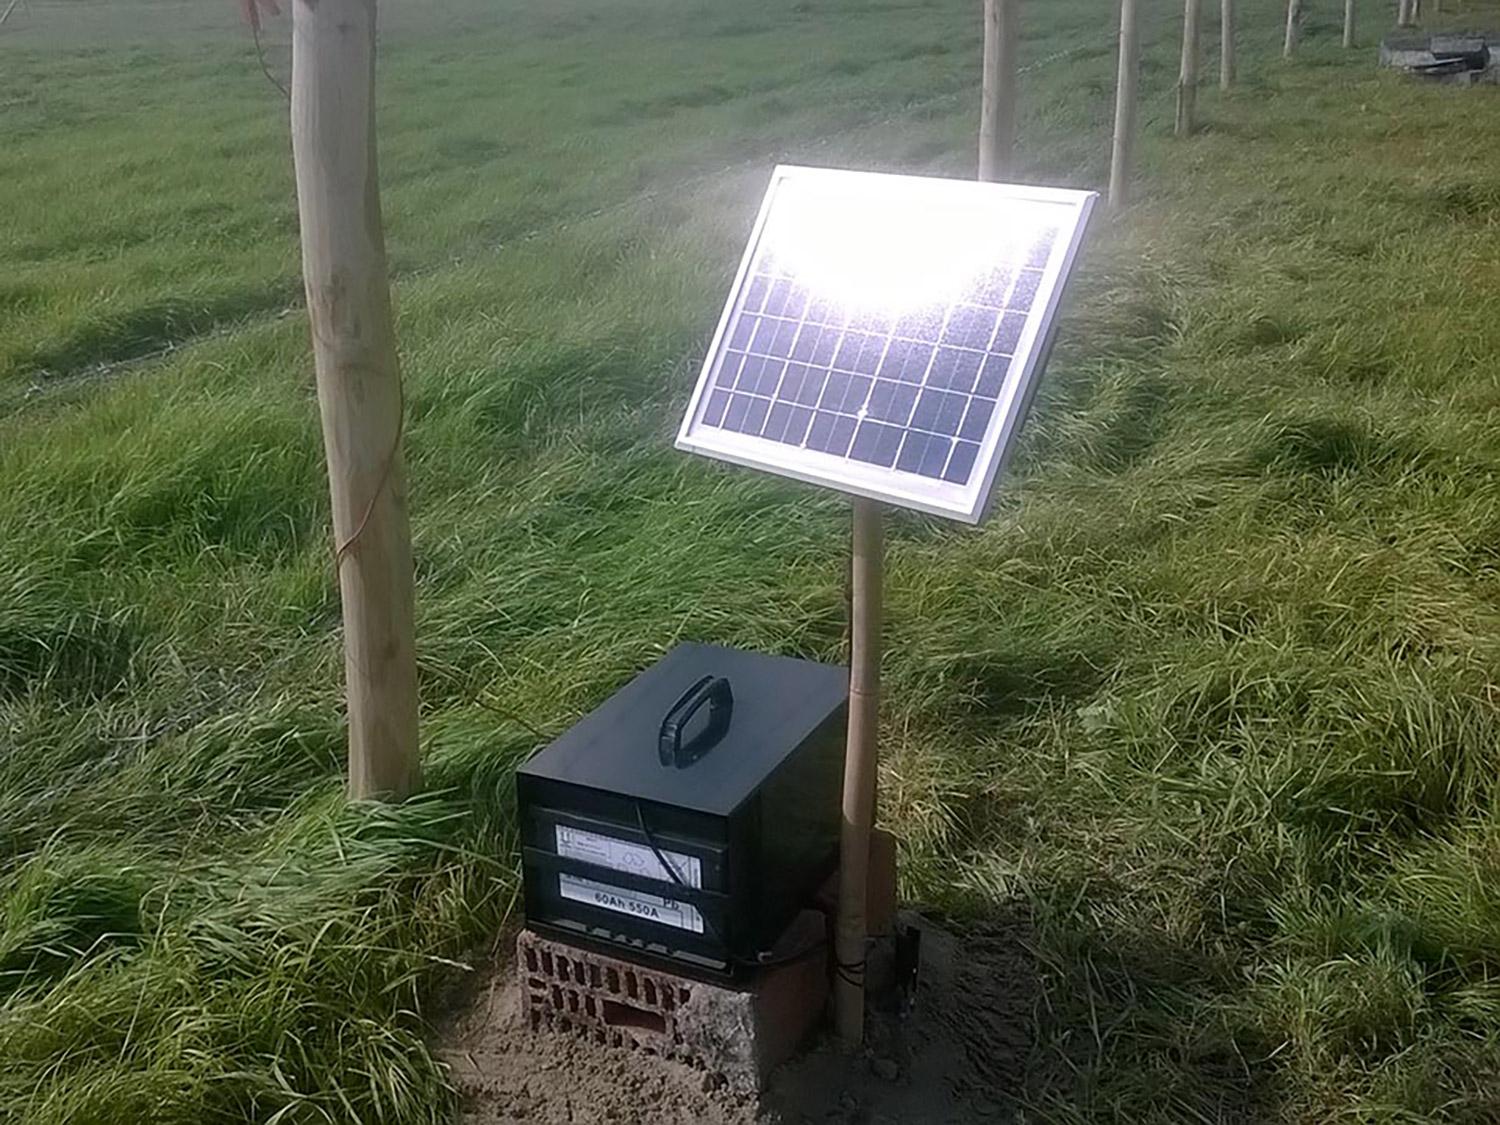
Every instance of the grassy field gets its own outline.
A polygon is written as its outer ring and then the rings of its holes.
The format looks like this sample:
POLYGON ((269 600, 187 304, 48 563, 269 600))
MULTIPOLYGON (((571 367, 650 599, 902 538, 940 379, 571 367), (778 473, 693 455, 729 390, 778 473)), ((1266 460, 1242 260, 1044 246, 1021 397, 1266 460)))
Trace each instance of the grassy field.
MULTIPOLYGON (((834 496, 678 455, 669 440, 770 165, 777 160, 964 174, 972 171, 979 18, 969 0, 455 0, 388 0, 381 77, 382 164, 407 390, 428 794, 398 809, 342 801, 338 610, 297 255, 285 114, 227 0, 32 0, 0 35, 0 1122, 446 1121, 453 1101, 423 1041, 438 991, 489 948, 516 895, 509 773, 516 762, 681 638, 832 659, 844 653, 845 505, 834 496)), ((959 919, 1025 919, 1039 989, 1024 1086, 1005 1093, 1033 1121, 1495 1122, 1500 1113, 1500 173, 1500 91, 1421 88, 1375 72, 1373 50, 1339 51, 1333 4, 1313 4, 1304 54, 1281 62, 1276 4, 1246 5, 1241 89, 1202 96, 1208 129, 1186 145, 1168 140, 1177 0, 1147 0, 1142 203, 1097 228, 1019 464, 980 532, 902 515, 892 522, 882 819, 901 834, 903 893, 959 919)), ((1103 180, 1114 77, 1107 0, 1028 3, 1020 138, 1024 178, 1089 187, 1103 180)), ((1365 43, 1387 28, 1386 5, 1360 0, 1365 43)), ((286 27, 275 27, 267 61, 284 73, 286 27)), ((1500 24, 1500 3, 1484 0, 1467 19, 1500 24)))

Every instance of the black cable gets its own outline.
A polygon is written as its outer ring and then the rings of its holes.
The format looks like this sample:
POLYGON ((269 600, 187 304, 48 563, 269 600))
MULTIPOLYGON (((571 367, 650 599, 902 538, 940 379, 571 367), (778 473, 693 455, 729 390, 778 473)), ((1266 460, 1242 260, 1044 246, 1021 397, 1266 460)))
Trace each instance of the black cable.
MULTIPOLYGON (((777 967, 800 962, 825 948, 827 944, 826 937, 799 951, 778 957, 768 950, 759 952, 752 958, 743 958, 735 954, 706 911, 699 910, 698 914, 713 937, 724 949, 727 957, 733 964, 751 968, 777 967)), ((642 803, 637 799, 632 801, 639 830, 661 866, 666 870, 670 878, 679 888, 689 891, 696 890, 687 885, 666 857, 646 823, 642 803)), ((862 975, 864 967, 862 961, 857 969, 862 975)), ((842 976, 845 967, 840 963, 838 970, 842 976)))

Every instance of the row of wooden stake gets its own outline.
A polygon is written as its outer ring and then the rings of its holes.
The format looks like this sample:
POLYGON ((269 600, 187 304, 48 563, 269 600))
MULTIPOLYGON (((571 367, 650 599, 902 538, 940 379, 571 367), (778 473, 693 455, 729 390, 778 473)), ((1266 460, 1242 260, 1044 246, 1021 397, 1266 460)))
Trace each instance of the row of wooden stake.
MULTIPOLYGON (((375 3, 371 0, 293 0, 292 131, 302 232, 304 269, 331 490, 338 576, 342 592, 349 727, 349 784, 353 797, 404 796, 418 782, 416 669, 413 639, 412 563, 401 452, 402 406, 379 210, 373 113, 375 3)), ((986 181, 1010 177, 1015 137, 1020 0, 985 0, 979 176, 986 181)), ((1139 0, 1120 0, 1119 69, 1109 188, 1111 206, 1126 204, 1138 116, 1139 0)), ((1202 0, 1186 0, 1175 128, 1184 137, 1194 132, 1202 0)), ((1221 0, 1221 87, 1235 83, 1235 0, 1221 0)), ((1296 51, 1302 0, 1288 0, 1284 53, 1296 51)), ((1344 0, 1343 45, 1354 46, 1355 0, 1344 0)), ((1399 24, 1416 20, 1420 0, 1399 0, 1399 24)), ((8 0, 7 16, 23 0, 8 0)))
MULTIPOLYGON (((1006 179, 1012 164, 1016 120, 1015 109, 1019 31, 1019 0, 985 0, 982 94, 978 169, 981 181, 1006 179)), ((1139 0, 1120 0, 1120 16, 1117 91, 1108 196, 1112 208, 1127 204, 1133 147, 1137 129, 1140 45, 1139 0)), ((1185 0, 1180 71, 1177 85, 1174 132, 1179 137, 1190 136, 1196 129, 1196 103, 1201 53, 1202 0, 1185 0)), ((1236 82, 1235 0, 1220 0, 1220 89, 1230 90, 1236 82)), ((1297 50, 1303 13, 1302 0, 1287 0, 1283 55, 1290 58, 1297 50)), ((1344 0, 1342 46, 1355 47, 1356 0, 1344 0)), ((1405 27, 1416 19, 1421 0, 1399 0, 1398 23, 1405 27)))

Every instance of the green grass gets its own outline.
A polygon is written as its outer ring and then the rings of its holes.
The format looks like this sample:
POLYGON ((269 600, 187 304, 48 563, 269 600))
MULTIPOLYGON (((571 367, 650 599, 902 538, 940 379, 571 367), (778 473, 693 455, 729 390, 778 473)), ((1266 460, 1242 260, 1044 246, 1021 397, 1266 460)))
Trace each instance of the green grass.
MULTIPOLYGON (((964 174, 973 166, 978 15, 964 2, 618 0, 389 2, 382 48, 381 159, 407 388, 428 794, 398 809, 343 803, 338 611, 297 255, 284 108, 225 4, 36 0, 0 29, 0 1046, 0 1122, 445 1121, 453 1105, 423 1038, 457 963, 485 953, 515 901, 510 768, 680 638, 705 639, 827 659, 843 654, 846 508, 837 497, 674 453, 669 440, 769 166, 775 159, 964 174)), ((1186 145, 1168 139, 1176 0, 1148 0, 1140 205, 1097 227, 1020 461, 983 530, 892 518, 882 819, 901 836, 903 894, 961 918, 1024 917, 1039 987, 1020 1104, 1042 1121, 1493 1122, 1500 1113, 1500 492, 1499 91, 1418 88, 1337 49, 1332 9, 1313 12, 1302 56, 1282 63, 1275 4, 1245 12, 1241 89, 1201 98, 1208 129, 1186 145)), ((1020 140, 1025 178, 1096 187, 1104 176, 1113 76, 1109 5, 1097 0, 1028 4, 1020 140)), ((1385 29, 1386 6, 1361 1, 1365 41, 1385 29)), ((275 28, 269 61, 284 70, 285 27, 275 28)), ((1489 0, 1465 20, 1500 23, 1489 0)))

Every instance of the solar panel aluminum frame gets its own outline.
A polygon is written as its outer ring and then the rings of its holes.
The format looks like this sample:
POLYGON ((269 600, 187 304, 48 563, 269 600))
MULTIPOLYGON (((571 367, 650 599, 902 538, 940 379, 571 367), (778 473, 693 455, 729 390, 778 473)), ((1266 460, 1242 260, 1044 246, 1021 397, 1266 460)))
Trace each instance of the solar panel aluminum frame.
POLYGON ((774 170, 678 434, 676 448, 935 515, 978 525, 987 513, 996 478, 1010 458, 1052 342, 1055 323, 1065 287, 1098 197, 1096 192, 788 165, 779 165, 774 170), (1047 295, 1038 316, 1035 306, 1027 315, 997 407, 974 461, 977 469, 964 485, 883 467, 701 424, 719 361, 781 186, 793 178, 857 184, 863 180, 888 185, 910 184, 940 202, 941 198, 1001 198, 1066 206, 1073 211, 1073 225, 1059 228, 1044 266, 1039 291, 1047 295))

